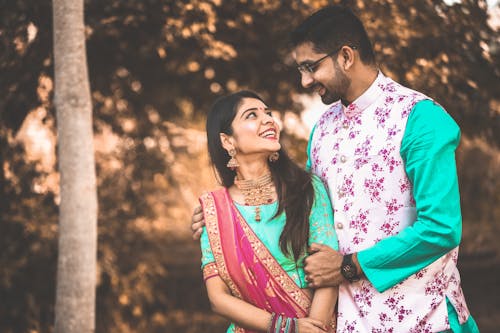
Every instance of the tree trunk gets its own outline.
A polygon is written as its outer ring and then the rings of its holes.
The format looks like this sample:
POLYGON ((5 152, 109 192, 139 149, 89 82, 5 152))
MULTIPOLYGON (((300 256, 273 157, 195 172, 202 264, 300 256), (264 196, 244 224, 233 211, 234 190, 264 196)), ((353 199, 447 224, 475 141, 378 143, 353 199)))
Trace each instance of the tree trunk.
POLYGON ((96 251, 97 241, 97 205, 92 120, 92 108, 87 68, 83 14, 84 0, 53 0, 54 44, 55 90, 55 103, 57 119, 58 145, 58 157, 61 194, 59 225, 59 241, 55 317, 55 333, 87 333, 94 332, 95 324, 96 251))

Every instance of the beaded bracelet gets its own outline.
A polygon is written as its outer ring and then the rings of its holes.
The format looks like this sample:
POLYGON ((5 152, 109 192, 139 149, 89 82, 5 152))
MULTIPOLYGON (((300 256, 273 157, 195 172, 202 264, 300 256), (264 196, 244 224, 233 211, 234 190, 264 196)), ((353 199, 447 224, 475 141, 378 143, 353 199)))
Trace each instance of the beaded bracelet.
POLYGON ((298 333, 298 325, 297 318, 287 317, 282 314, 273 313, 271 317, 270 325, 269 326, 268 333, 298 333))

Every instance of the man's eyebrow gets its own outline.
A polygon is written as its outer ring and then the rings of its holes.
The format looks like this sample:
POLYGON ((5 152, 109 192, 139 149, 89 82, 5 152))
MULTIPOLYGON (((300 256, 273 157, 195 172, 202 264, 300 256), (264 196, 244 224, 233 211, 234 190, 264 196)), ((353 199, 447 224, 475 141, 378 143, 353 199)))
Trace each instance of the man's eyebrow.
POLYGON ((311 64, 315 62, 314 60, 305 60, 297 64, 300 65, 307 64, 311 64))

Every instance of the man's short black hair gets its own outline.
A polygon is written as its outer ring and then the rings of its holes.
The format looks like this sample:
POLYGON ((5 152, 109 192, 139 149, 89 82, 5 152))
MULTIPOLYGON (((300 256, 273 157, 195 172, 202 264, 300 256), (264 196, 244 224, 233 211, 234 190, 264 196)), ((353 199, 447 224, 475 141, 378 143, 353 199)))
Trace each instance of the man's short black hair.
POLYGON ((361 21, 349 8, 341 6, 328 6, 316 12, 309 17, 292 32, 291 37, 292 46, 295 47, 307 42, 312 42, 316 52, 328 53, 344 45, 357 47, 362 62, 366 64, 375 64, 375 58, 371 42, 361 21))

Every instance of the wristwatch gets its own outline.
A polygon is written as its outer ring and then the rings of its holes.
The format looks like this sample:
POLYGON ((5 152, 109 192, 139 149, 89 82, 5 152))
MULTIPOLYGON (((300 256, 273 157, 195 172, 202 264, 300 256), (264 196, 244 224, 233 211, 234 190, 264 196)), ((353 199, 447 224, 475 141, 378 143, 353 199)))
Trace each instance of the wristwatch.
POLYGON ((360 278, 356 266, 352 260, 352 255, 354 254, 346 254, 348 255, 344 255, 342 263, 340 270, 341 270, 341 274, 345 277, 344 278, 350 282, 354 282, 359 280, 360 278))

